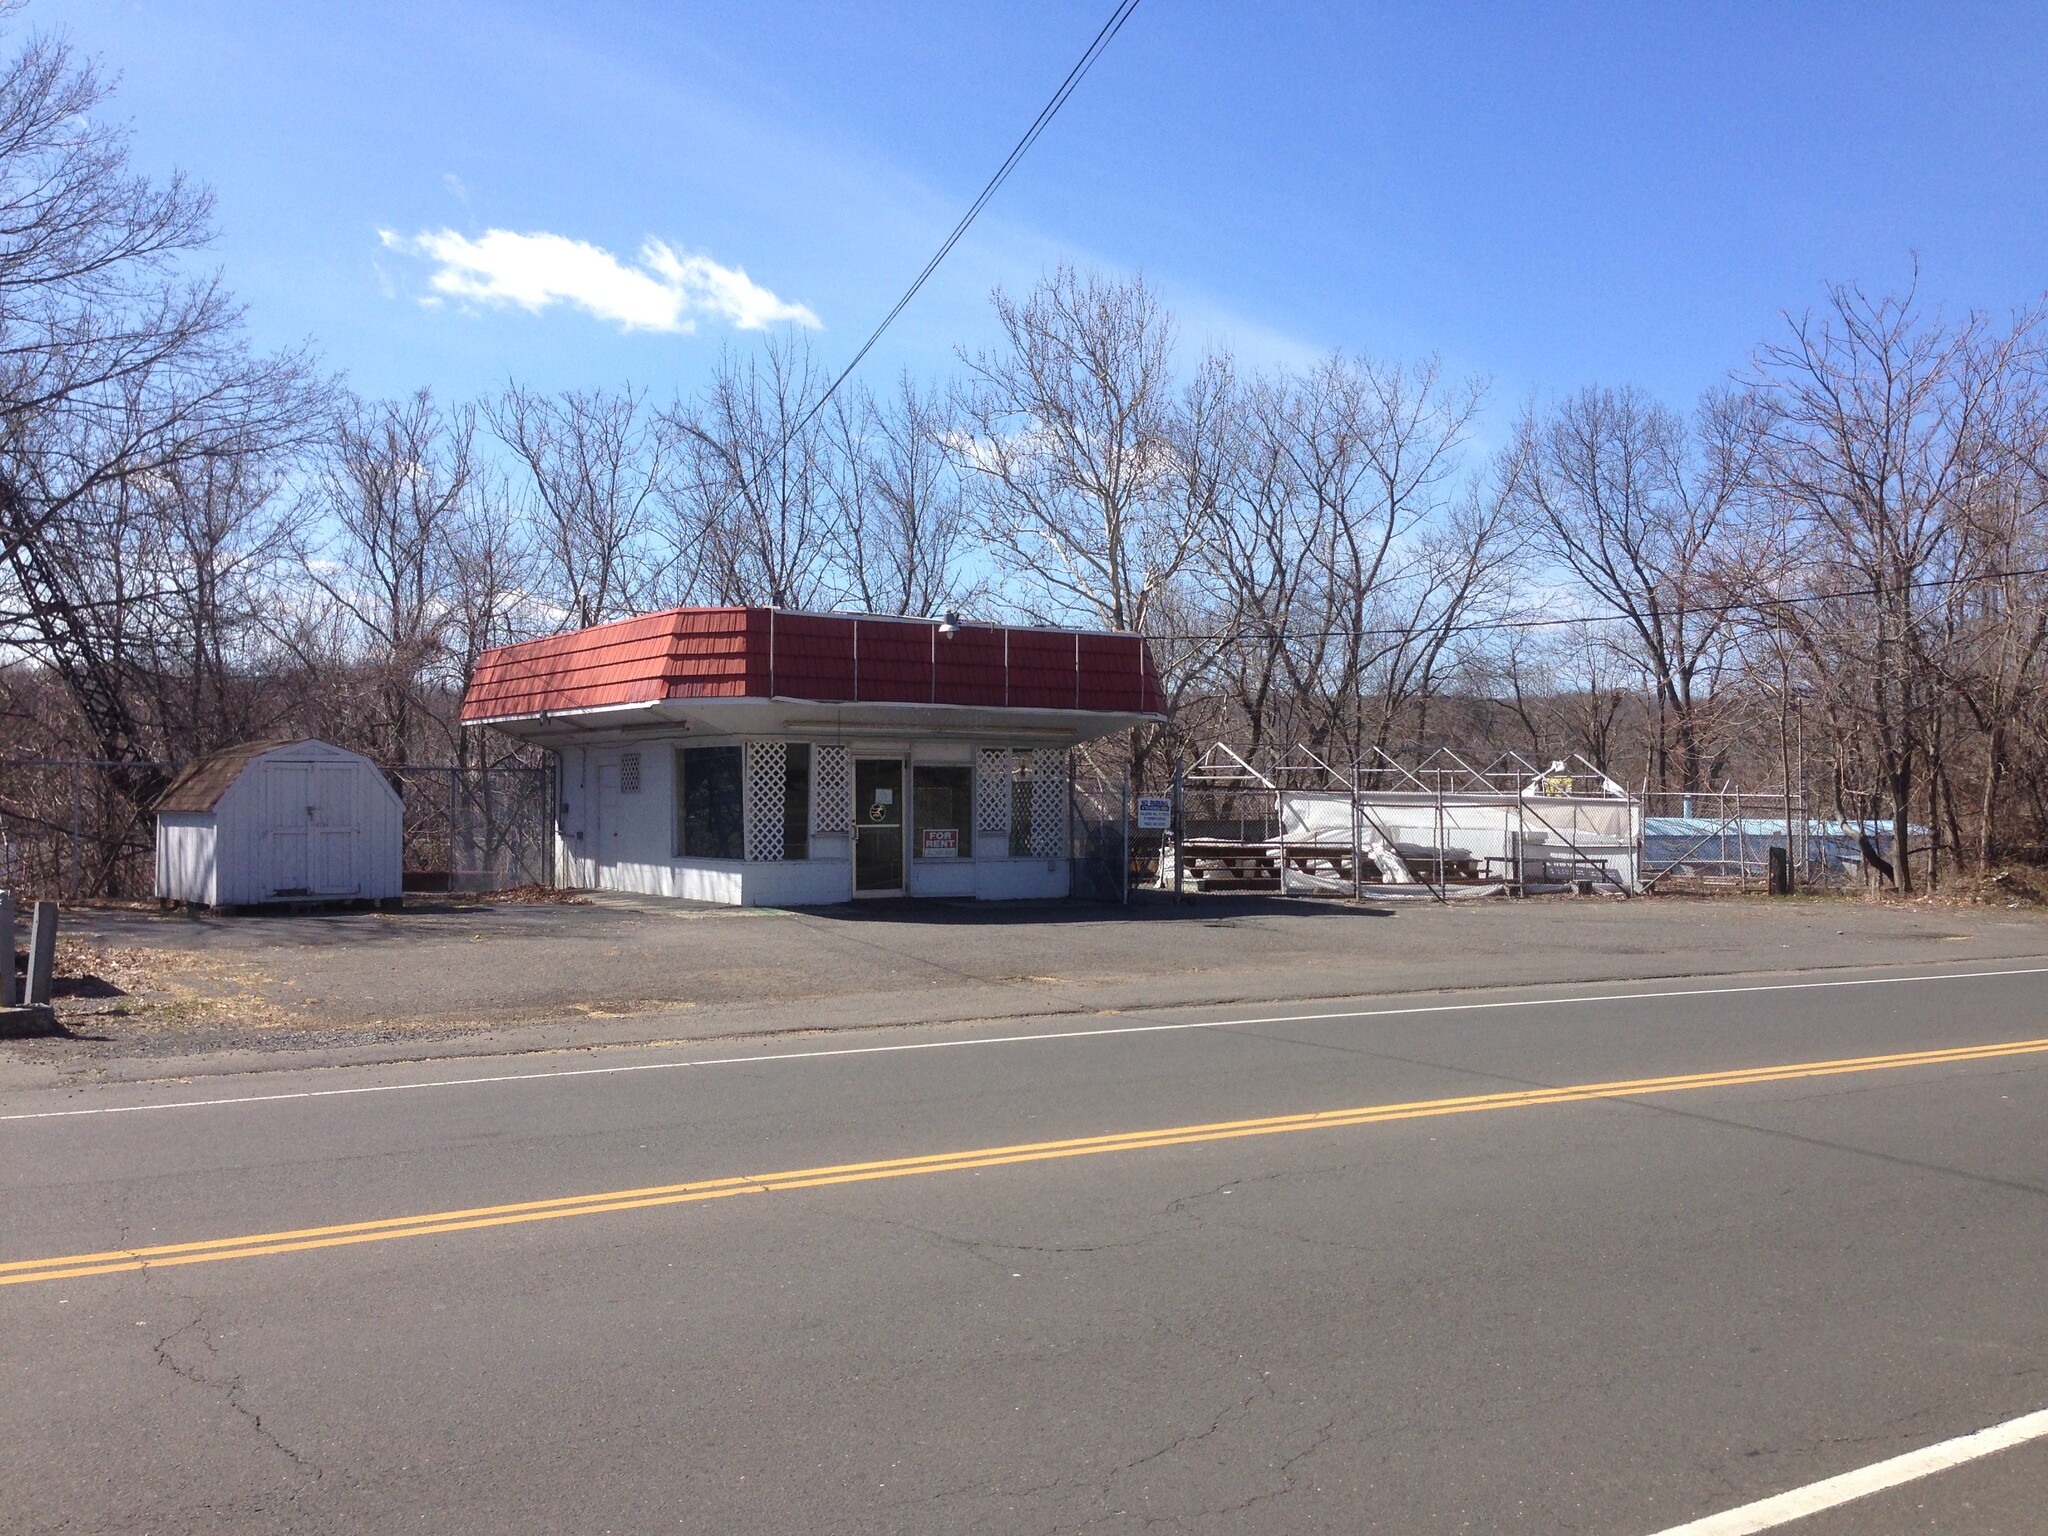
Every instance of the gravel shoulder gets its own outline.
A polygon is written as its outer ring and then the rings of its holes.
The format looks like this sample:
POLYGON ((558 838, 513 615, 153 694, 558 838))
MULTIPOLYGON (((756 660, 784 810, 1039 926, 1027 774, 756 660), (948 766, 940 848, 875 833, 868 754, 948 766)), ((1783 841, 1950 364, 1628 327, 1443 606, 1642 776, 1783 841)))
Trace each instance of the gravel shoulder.
POLYGON ((1607 898, 1366 905, 1267 898, 1202 898, 1180 907, 1158 900, 1120 909, 1082 904, 888 904, 796 911, 738 909, 603 895, 573 906, 432 904, 399 912, 196 918, 138 909, 67 913, 58 1005, 66 1036, 0 1043, 0 1087, 492 1052, 559 1049, 824 1029, 1295 1001, 1402 992, 2048 957, 2048 914, 2029 908, 1892 905, 1837 898, 1607 898))

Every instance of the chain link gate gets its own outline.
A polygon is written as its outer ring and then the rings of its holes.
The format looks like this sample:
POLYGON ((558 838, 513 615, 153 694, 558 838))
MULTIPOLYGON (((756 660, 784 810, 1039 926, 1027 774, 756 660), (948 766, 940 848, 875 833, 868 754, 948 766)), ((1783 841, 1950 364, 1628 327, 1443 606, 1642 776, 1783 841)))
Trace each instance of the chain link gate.
POLYGON ((1131 810, 1128 779, 1075 773, 1070 780, 1070 897, 1082 900, 1121 902, 1128 898, 1131 810))
POLYGON ((552 886, 556 875, 552 808, 557 791, 553 764, 475 767, 409 765, 386 770, 404 799, 404 864, 406 889, 416 891, 486 892, 525 885, 552 886))

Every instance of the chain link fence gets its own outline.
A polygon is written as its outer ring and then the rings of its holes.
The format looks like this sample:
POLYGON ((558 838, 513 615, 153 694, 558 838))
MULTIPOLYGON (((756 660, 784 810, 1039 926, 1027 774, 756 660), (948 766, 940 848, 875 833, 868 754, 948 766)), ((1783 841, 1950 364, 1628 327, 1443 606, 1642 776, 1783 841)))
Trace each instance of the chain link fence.
POLYGON ((406 889, 418 891, 484 892, 526 885, 552 886, 555 875, 555 849, 551 808, 557 793, 553 764, 541 766, 505 765, 478 768, 409 765, 387 771, 404 799, 406 889))
POLYGON ((1075 773, 1070 782, 1070 814, 1071 856, 1070 897, 1081 900, 1121 902, 1126 899, 1129 887, 1128 862, 1130 855, 1130 798, 1127 780, 1081 772, 1075 773))
POLYGON ((1894 832, 1888 823, 1844 821, 1815 816, 1796 793, 1789 799, 1782 790, 1746 791, 1726 790, 1703 792, 1653 792, 1644 797, 1643 876, 1647 888, 1667 892, 1760 892, 1770 889, 1774 861, 1791 889, 1825 891, 1858 888, 1873 879, 1872 860, 1889 861, 1894 832))
MULTIPOLYGON (((154 794, 186 765, 178 761, 123 762, 95 759, 0 759, 0 889, 12 890, 19 899, 145 899, 153 895, 155 874, 154 794)), ((478 892, 552 883, 555 875, 551 809, 557 793, 552 762, 546 765, 406 766, 384 770, 404 800, 404 868, 408 890, 478 892)))

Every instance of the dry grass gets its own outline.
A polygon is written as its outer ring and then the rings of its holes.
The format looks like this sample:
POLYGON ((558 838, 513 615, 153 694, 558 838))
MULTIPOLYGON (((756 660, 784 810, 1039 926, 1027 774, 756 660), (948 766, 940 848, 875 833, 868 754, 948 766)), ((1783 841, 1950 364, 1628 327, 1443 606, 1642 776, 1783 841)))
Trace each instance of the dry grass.
POLYGON ((262 1028, 294 1022, 293 1016, 264 997, 259 988, 268 978, 255 968, 191 950, 130 946, 105 946, 59 934, 52 991, 61 1021, 86 1024, 96 1019, 119 1018, 144 1027, 183 1028, 198 1025, 233 1025, 262 1028))
MULTIPOLYGON (((1931 892, 1922 889, 1907 897, 1879 886, 1871 886, 1860 893, 1860 899, 1879 905, 1934 908, 2002 908, 2018 910, 2048 908, 2048 868, 2030 865, 2016 865, 1995 870, 1988 874, 1944 872, 1939 887, 1931 892)), ((1924 873, 1916 867, 1916 880, 1924 879, 1924 873)))
POLYGON ((573 892, 535 884, 526 884, 484 894, 482 898, 486 902, 529 905, 590 905, 589 899, 573 892))

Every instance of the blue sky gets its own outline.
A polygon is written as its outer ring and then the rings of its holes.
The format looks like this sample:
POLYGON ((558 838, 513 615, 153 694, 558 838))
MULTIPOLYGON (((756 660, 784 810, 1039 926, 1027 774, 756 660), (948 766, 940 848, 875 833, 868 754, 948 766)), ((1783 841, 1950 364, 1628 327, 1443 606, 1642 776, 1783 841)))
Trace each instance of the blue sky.
MULTIPOLYGON (((1149 275, 1179 314, 1190 347, 1221 339, 1255 362, 1294 361, 1337 346, 1397 358, 1439 352, 1452 370, 1490 375, 1501 415, 1532 394, 1632 380, 1679 404, 1721 377, 1830 278, 1897 286, 1918 253, 1924 294, 1951 308, 2029 304, 2048 279, 2048 7, 1822 5, 1394 6, 1146 0, 1055 125, 867 366, 873 376, 947 368, 953 346, 989 343, 989 289, 1024 285, 1055 260, 1149 275)), ((804 309, 820 359, 836 369, 923 262, 1110 10, 1108 0, 1027 4, 519 3, 35 0, 25 23, 61 29, 117 74, 143 166, 186 169, 218 192, 221 263, 264 343, 308 339, 364 393, 474 394, 514 377, 542 388, 636 382, 663 394, 701 382, 723 346, 753 339, 731 322, 804 309), (566 262, 612 299, 527 308, 434 292, 433 277, 490 296, 566 262), (650 239, 674 258, 669 280, 638 265, 650 239), (560 239, 492 250, 490 230, 560 239)))

